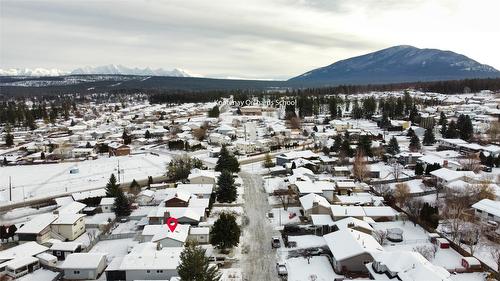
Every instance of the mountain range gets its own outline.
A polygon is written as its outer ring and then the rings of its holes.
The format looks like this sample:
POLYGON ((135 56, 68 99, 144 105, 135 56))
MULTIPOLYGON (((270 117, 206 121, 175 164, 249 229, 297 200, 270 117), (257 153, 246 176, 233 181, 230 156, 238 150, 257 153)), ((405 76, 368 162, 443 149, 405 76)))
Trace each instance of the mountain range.
POLYGON ((371 53, 339 61, 324 67, 315 69, 288 80, 289 82, 320 85, 325 84, 335 85, 342 84, 348 84, 389 83, 423 81, 452 80, 468 78, 481 78, 500 77, 500 72, 491 66, 480 63, 463 55, 452 52, 435 49, 421 49, 406 45, 401 45, 388 48, 371 53))
POLYGON ((147 67, 143 69, 135 67, 136 68, 131 68, 121 65, 115 65, 112 64, 108 65, 93 67, 88 66, 76 69, 70 72, 54 69, 47 69, 41 68, 31 69, 27 68, 23 69, 16 68, 8 69, 0 69, 0 76, 52 76, 75 75, 87 75, 91 74, 112 75, 127 75, 150 76, 186 77, 199 77, 199 75, 193 74, 185 70, 177 68, 169 71, 161 68, 153 69, 147 67))
MULTIPOLYGON (((332 86, 343 84, 381 84, 407 82, 450 80, 454 80, 470 78, 500 78, 500 72, 494 68, 457 53, 435 49, 421 49, 407 45, 400 45, 336 62, 327 66, 315 69, 285 81, 266 81, 248 80, 240 83, 238 79, 224 79, 204 78, 181 69, 165 70, 161 68, 156 69, 146 68, 131 68, 120 65, 110 65, 78 68, 70 72, 66 72, 55 69, 16 69, 0 70, 0 76, 34 76, 33 78, 27 77, 21 79, 43 79, 38 76, 89 75, 112 75, 143 76, 153 77, 155 79, 146 79, 138 78, 141 83, 138 87, 146 87, 154 82, 154 87, 174 89, 179 87, 183 89, 191 87, 202 90, 210 84, 210 89, 224 89, 236 87, 252 88, 252 85, 294 88, 332 86)), ((26 85, 26 82, 19 82, 3 79, 4 83, 14 83, 26 85)), ((49 85, 44 82, 36 81, 36 85, 49 85)), ((58 84, 66 83, 59 80, 58 84)), ((13 80, 21 77, 12 77, 13 80)), ((70 79, 72 84, 76 82, 70 79)), ((7 84, 13 86, 17 84, 7 84)))

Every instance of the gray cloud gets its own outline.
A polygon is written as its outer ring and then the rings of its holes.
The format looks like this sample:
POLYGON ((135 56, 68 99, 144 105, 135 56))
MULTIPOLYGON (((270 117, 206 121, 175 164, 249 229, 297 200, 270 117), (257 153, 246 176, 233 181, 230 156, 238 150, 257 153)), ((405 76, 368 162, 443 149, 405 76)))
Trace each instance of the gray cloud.
MULTIPOLYGON (((402 37, 399 31, 376 18, 362 15, 370 11, 380 11, 381 16, 388 16, 392 10, 399 13, 417 5, 416 1, 396 1, 392 0, 374 1, 328 1, 324 0, 292 1, 279 0, 269 1, 196 1, 192 0, 142 1, 31 1, 1 0, 0 39, 0 67, 50 67, 70 69, 86 65, 99 65, 113 63, 134 66, 145 66, 169 68, 180 67, 209 76, 233 76, 255 78, 286 78, 349 56, 357 55, 399 43, 416 44, 412 42, 398 42, 402 37), (375 34, 373 28, 379 28, 375 34)), ((429 45, 424 47, 441 47, 429 45)))

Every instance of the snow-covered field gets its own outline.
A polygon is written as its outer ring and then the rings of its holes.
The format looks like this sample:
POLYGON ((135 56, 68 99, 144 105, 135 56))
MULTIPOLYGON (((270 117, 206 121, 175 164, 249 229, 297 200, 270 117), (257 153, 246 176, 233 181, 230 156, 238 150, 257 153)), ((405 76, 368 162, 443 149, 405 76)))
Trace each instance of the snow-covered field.
POLYGON ((18 201, 23 201, 23 194, 26 199, 33 198, 41 198, 56 195, 63 193, 83 190, 95 188, 104 187, 112 172, 118 177, 118 162, 120 167, 120 182, 130 182, 134 179, 145 179, 149 176, 159 176, 165 173, 166 166, 171 158, 165 155, 157 156, 149 154, 150 155, 136 155, 117 157, 102 157, 96 160, 89 160, 80 162, 52 164, 18 166, 4 167, 0 168, 0 205, 6 204, 9 197, 9 177, 11 177, 13 190, 12 198, 14 202, 18 201), (71 174, 70 170, 77 167, 78 173, 71 174))

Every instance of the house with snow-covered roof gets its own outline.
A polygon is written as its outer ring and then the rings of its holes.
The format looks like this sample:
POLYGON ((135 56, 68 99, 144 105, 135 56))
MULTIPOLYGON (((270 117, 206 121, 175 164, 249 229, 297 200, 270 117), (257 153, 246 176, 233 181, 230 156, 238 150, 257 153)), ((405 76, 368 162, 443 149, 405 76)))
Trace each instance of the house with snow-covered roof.
POLYGON ((65 260, 60 267, 64 273, 64 279, 69 280, 96 280, 104 270, 106 266, 106 255, 102 253, 74 253, 67 256, 65 260))
POLYGON ((371 235, 352 229, 342 229, 323 236, 332 254, 332 260, 334 271, 340 274, 351 272, 360 272, 365 273, 368 271, 364 264, 372 262, 374 261, 373 256, 377 253, 384 251, 382 247, 371 235))
POLYGON ((47 214, 42 214, 32 218, 31 220, 25 223, 18 229, 16 233, 21 243, 29 241, 35 241, 41 244, 45 243, 45 242, 51 238, 51 225, 59 216, 49 213, 47 214))
POLYGON ((51 223, 51 231, 53 236, 57 236, 54 238, 59 238, 66 239, 70 241, 74 240, 84 233, 86 228, 84 219, 85 215, 83 214, 76 214, 64 213, 59 215, 57 219, 51 223))
POLYGON ((495 222, 500 222, 500 201, 496 201, 489 199, 483 199, 478 202, 472 205, 472 208, 475 209, 475 215, 481 219, 488 220, 497 221, 495 222))
POLYGON ((192 169, 188 177, 189 182, 193 184, 215 184, 220 173, 213 170, 192 169))
POLYGON ((300 203, 302 208, 303 209, 306 216, 309 216, 313 214, 330 214, 330 204, 327 199, 322 196, 312 193, 306 195, 299 198, 300 203))
POLYGON ((167 224, 162 224, 160 225, 146 225, 143 230, 141 234, 141 238, 142 242, 150 242, 159 243, 163 247, 182 247, 186 241, 189 234, 190 225, 178 224, 174 231, 170 230, 167 224))
POLYGON ((106 274, 107 280, 122 280, 131 281, 144 279, 155 280, 172 280, 171 278, 178 276, 177 269, 180 262, 180 255, 183 249, 182 247, 177 247, 159 248, 157 243, 149 242, 137 244, 131 252, 122 258, 116 258, 110 263, 106 269, 106 274))
POLYGON ((379 280, 395 279, 403 281, 425 280, 428 281, 451 281, 451 275, 445 268, 435 265, 429 261, 419 253, 414 251, 383 251, 374 254, 374 262, 366 264, 366 266, 373 280, 379 280))

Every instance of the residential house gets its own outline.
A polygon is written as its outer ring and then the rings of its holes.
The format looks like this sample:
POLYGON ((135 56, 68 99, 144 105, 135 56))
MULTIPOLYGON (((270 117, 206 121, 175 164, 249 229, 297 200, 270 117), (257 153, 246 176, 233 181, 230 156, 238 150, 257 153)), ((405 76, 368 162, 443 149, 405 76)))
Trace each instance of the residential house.
POLYGON ((331 212, 330 208, 330 204, 327 199, 319 195, 312 193, 310 193, 299 198, 300 203, 302 208, 304 211, 304 215, 309 217, 310 215, 315 214, 330 214, 331 212))
POLYGON ((377 253, 384 251, 382 247, 371 235, 349 228, 333 232, 323 236, 332 254, 332 261, 335 272, 342 274, 354 272, 364 273, 368 271, 364 264, 366 264, 374 261, 373 256, 377 253))
POLYGON ((215 184, 220 173, 213 170, 209 170, 193 169, 189 175, 188 174, 188 179, 190 183, 195 184, 215 184))
POLYGON ((53 236, 57 236, 54 238, 62 238, 67 240, 72 241, 79 237, 79 236, 85 232, 85 223, 84 219, 85 215, 83 214, 70 214, 64 213, 66 214, 60 214, 56 220, 52 222, 51 227, 51 231, 53 236))
POLYGON ((481 219, 484 220, 489 220, 497 222, 500 222, 500 201, 496 201, 489 199, 483 199, 478 202, 472 205, 472 208, 476 209, 475 210, 475 215, 481 219))
POLYGON ((178 276, 177 269, 180 262, 180 255, 183 250, 183 247, 173 248, 175 247, 160 248, 157 243, 149 242, 137 244, 128 255, 122 258, 115 258, 110 264, 106 270, 106 278, 108 281, 119 280, 133 281, 138 280, 171 280, 172 277, 178 276))
POLYGON ((67 256, 74 253, 78 253, 82 251, 82 246, 80 243, 76 242, 56 242, 50 247, 50 251, 51 251, 53 256, 57 257, 58 260, 65 260, 67 256))
POLYGON ((114 208, 115 198, 116 197, 104 197, 103 199, 102 197, 99 205, 103 213, 112 213, 114 208))
POLYGON ((127 145, 121 143, 113 142, 108 144, 108 149, 109 147, 108 153, 109 151, 109 156, 121 156, 130 155, 131 148, 127 145))
POLYGON ((69 280, 97 280, 106 267, 106 255, 102 253, 74 253, 67 256, 65 260, 60 267, 63 271, 64 275, 64 279, 69 280))
POLYGON ((42 244, 51 238, 51 224, 56 220, 58 216, 53 214, 47 213, 49 214, 42 214, 32 218, 32 219, 25 223, 18 229, 16 233, 18 236, 20 243, 31 241, 35 241, 42 244))
POLYGON ((206 244, 210 243, 210 228, 208 227, 190 227, 189 232, 188 239, 196 241, 199 244, 206 244))
POLYGON ((143 230, 141 234, 141 238, 142 242, 152 242, 157 243, 163 247, 182 247, 186 241, 188 236, 190 227, 189 225, 179 224, 177 226, 173 232, 170 230, 167 224, 162 224, 160 225, 146 225, 143 230))
POLYGON ((429 261, 419 253, 415 251, 382 251, 374 254, 374 261, 371 263, 365 264, 370 273, 371 278, 375 280, 389 280, 386 278, 404 281, 423 280, 430 280, 451 281, 451 274, 444 268, 434 264, 429 261))

